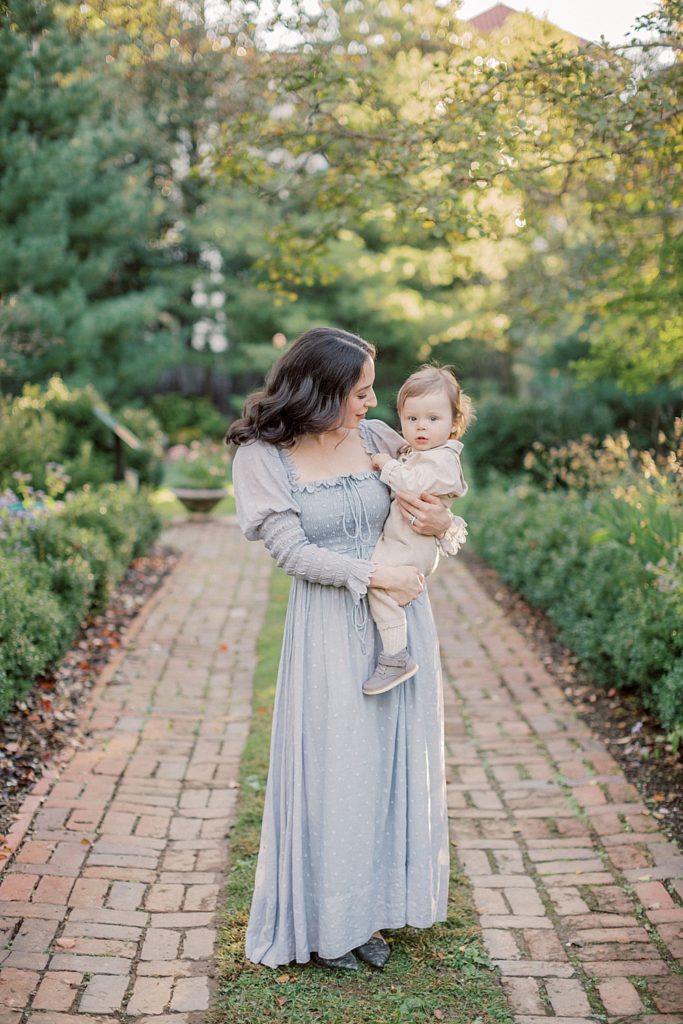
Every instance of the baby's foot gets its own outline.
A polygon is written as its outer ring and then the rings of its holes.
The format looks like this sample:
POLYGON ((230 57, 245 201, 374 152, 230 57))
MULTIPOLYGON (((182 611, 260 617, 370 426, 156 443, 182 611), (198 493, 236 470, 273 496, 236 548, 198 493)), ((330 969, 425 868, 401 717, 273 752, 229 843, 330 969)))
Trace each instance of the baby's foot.
POLYGON ((373 674, 362 687, 363 693, 367 695, 375 695, 383 693, 393 688, 413 676, 418 671, 418 666, 408 652, 406 647, 397 653, 392 655, 380 654, 377 666, 373 674))

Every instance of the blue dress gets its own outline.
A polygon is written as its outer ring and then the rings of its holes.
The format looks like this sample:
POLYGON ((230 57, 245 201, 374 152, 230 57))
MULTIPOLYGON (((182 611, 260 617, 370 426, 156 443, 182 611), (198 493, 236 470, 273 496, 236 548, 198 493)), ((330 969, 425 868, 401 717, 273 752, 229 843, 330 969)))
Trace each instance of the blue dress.
MULTIPOLYGON (((420 669, 414 678, 381 696, 366 697, 360 688, 375 666, 380 650, 379 638, 367 608, 367 581, 374 567, 369 560, 389 510, 390 493, 374 470, 298 484, 288 452, 259 441, 239 448, 232 467, 239 523, 249 540, 263 540, 278 564, 294 577, 289 598, 275 700, 268 779, 256 877, 246 941, 246 958, 272 967, 309 960, 311 951, 332 959, 362 944, 379 928, 426 927, 446 918, 449 864, 448 827, 444 762, 442 685, 437 634, 426 589, 407 609, 408 645, 420 669)), ((394 456, 403 439, 381 421, 361 422, 361 438, 368 452, 385 451, 394 456)))

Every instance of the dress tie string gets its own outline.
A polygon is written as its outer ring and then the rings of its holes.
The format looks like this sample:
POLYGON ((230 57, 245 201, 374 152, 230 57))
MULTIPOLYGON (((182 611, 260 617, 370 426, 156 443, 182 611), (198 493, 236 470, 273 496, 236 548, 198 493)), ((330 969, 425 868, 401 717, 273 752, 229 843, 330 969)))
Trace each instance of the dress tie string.
MULTIPOLYGON (((358 559, 368 560, 372 552, 372 532, 366 508, 357 481, 352 477, 342 477, 343 510, 342 523, 345 535, 354 542, 354 553, 358 559)), ((353 605, 353 619, 354 627, 360 635, 362 653, 367 654, 366 642, 367 638, 368 612, 367 596, 353 605)))

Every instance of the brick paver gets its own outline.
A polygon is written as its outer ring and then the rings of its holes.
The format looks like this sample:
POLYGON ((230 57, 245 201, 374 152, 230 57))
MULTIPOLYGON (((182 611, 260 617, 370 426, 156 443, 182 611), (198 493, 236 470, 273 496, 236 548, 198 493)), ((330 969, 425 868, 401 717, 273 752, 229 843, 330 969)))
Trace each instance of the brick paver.
POLYGON ((18 818, 24 837, 13 830, 15 855, 0 885, 0 1022, 18 1024, 24 1020, 54 1024, 61 1022, 172 1019, 178 1024, 198 1024, 206 1017, 216 928, 215 914, 227 862, 227 836, 236 804, 239 761, 248 730, 255 648, 266 602, 272 564, 260 546, 244 543, 234 522, 222 521, 176 525, 163 538, 185 553, 174 572, 135 621, 118 659, 104 670, 85 710, 89 742, 44 776, 27 799, 18 818))
POLYGON ((501 972, 503 985, 517 1024, 538 1024, 554 1017, 567 1024, 601 1020, 613 1024, 683 1024, 683 979, 679 972, 683 945, 683 855, 668 841, 609 751, 581 720, 534 652, 460 560, 443 561, 429 587, 441 638, 445 680, 446 737, 452 841, 472 885, 486 948, 501 972))
MULTIPOLYGON (((47 773, 25 801, 8 846, 17 852, 0 884, 0 1024, 75 1024, 79 1021, 155 1020, 191 1024, 204 1021, 210 1001, 217 912, 227 859, 227 835, 236 803, 238 766, 248 728, 256 642, 266 601, 271 564, 261 547, 243 542, 233 521, 176 525, 165 538, 185 552, 175 572, 137 619, 117 661, 105 669, 87 707, 89 743, 47 773)), ((676 967, 683 948, 683 856, 665 836, 604 746, 581 721, 527 643, 458 559, 443 562, 430 588, 442 642, 451 837, 472 887, 486 948, 497 967, 517 1024, 540 1024, 554 1017, 566 1024, 683 1024, 683 981, 676 967)))

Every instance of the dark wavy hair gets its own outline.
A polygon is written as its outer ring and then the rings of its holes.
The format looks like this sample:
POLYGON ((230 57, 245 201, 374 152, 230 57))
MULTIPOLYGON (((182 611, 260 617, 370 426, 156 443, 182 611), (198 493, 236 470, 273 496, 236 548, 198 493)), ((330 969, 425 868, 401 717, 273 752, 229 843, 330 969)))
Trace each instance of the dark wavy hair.
POLYGON ((376 350, 372 344, 349 332, 333 327, 316 327, 302 334, 277 361, 266 376, 264 388, 251 394, 246 400, 242 417, 232 423, 225 437, 226 443, 241 445, 260 440, 285 447, 291 446, 297 438, 306 433, 319 433, 333 428, 338 424, 342 407, 360 377, 366 360, 375 358, 376 350))

